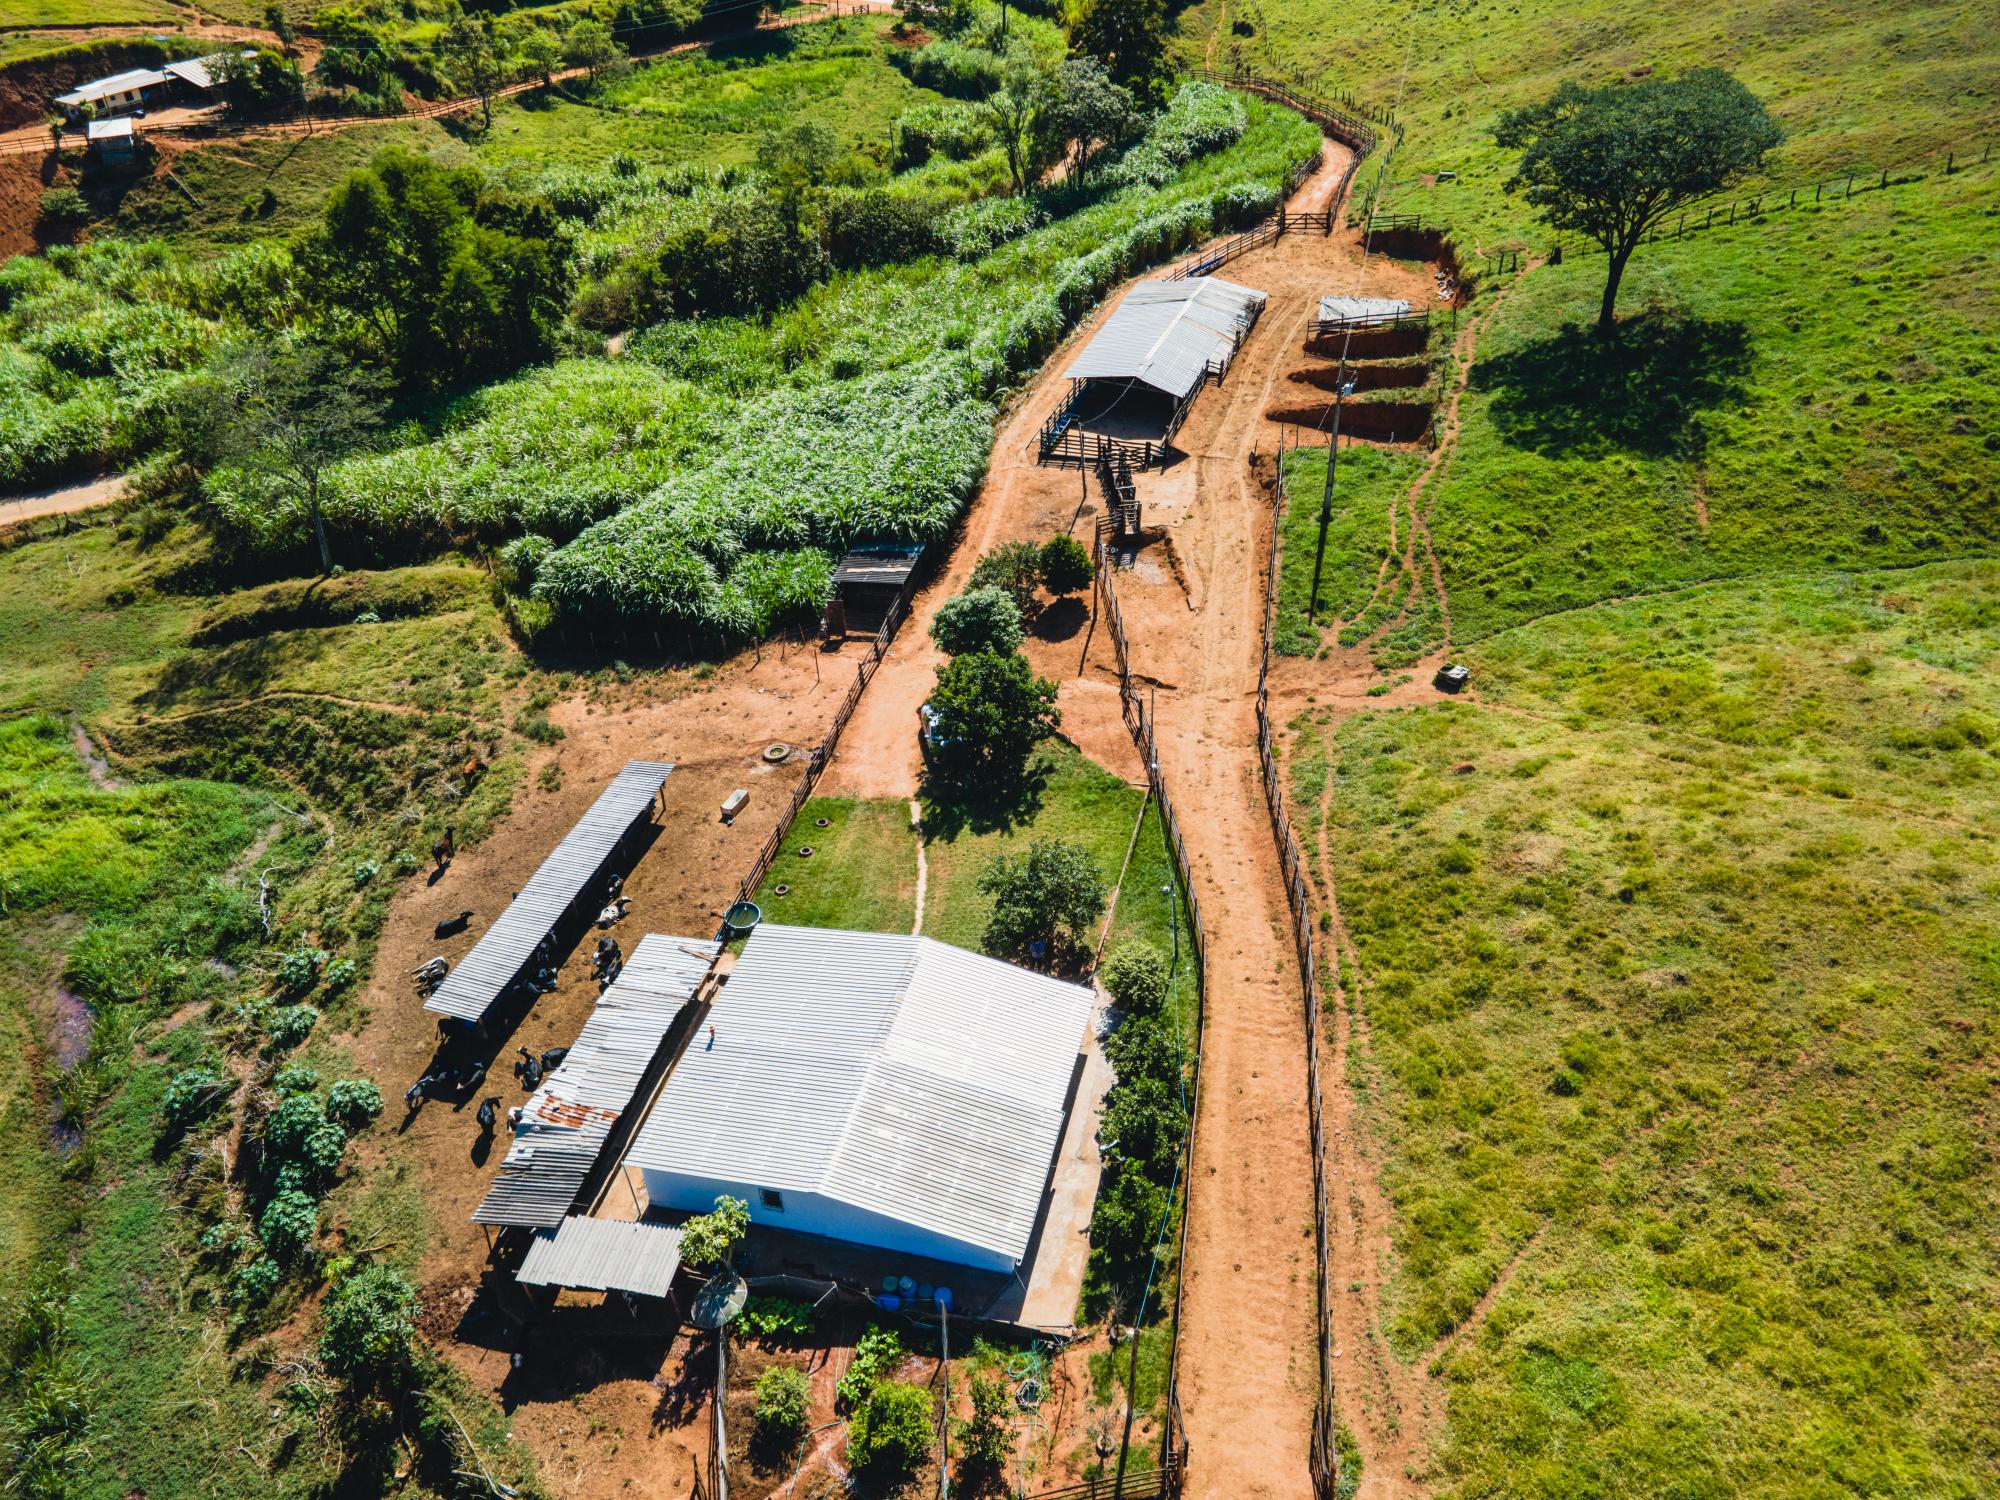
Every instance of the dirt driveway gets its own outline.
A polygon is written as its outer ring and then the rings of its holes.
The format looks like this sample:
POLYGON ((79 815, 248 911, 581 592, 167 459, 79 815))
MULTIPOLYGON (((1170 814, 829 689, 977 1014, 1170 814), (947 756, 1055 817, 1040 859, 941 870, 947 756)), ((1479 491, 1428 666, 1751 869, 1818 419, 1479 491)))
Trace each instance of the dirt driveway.
MULTIPOLYGON (((1223 268, 1224 277, 1269 293, 1266 311, 1219 391, 1204 393, 1176 442, 1186 456, 1137 480, 1147 526, 1162 533, 1117 580, 1138 674, 1154 685, 1163 767, 1179 806, 1209 938, 1209 1015, 1191 1202, 1181 1372, 1191 1455, 1190 1493, 1200 1496, 1304 1496, 1316 1370, 1305 1013, 1285 931, 1286 908, 1256 769, 1254 695, 1261 653, 1262 575, 1270 512, 1252 462, 1275 451, 1279 430, 1263 416, 1283 376, 1305 365, 1304 328, 1323 293, 1401 296, 1426 307, 1434 284, 1426 266, 1362 255, 1357 235, 1290 235, 1223 268)), ((828 786, 858 795, 907 795, 919 770, 911 728, 940 658, 924 631, 938 605, 962 588, 978 556, 1001 542, 1068 531, 1087 539, 1102 505, 1094 478, 1082 496, 1077 472, 1037 466, 1032 442, 1066 393, 1067 348, 1054 355, 1002 424, 991 468, 950 563, 921 597, 846 734, 828 786)), ((1067 643, 1030 642, 1036 668, 1060 680, 1065 721, 1101 760, 1124 735, 1106 633, 1085 620, 1067 643)), ((1349 156, 1330 144, 1326 161, 1293 202, 1319 208, 1329 202, 1349 156)), ((1091 337, 1117 296, 1070 343, 1091 337)))

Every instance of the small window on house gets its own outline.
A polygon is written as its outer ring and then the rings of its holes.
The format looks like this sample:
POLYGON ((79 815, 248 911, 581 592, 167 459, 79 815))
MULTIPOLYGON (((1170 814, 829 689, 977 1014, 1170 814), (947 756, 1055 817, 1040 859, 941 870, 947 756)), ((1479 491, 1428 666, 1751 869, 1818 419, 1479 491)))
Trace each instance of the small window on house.
POLYGON ((760 1198, 763 1208, 778 1212, 784 1211, 784 1203, 782 1195, 779 1191, 770 1189, 760 1189, 760 1198))

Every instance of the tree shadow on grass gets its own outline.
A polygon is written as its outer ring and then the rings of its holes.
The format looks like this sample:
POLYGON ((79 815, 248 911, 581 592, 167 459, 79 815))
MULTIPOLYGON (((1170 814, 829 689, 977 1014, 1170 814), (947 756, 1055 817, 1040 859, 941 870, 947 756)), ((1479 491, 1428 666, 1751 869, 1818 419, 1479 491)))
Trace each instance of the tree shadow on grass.
POLYGON ((1743 323, 1654 315, 1622 324, 1615 339, 1601 339, 1592 328, 1573 325, 1526 347, 1479 361, 1471 375, 1471 388, 1492 395, 1490 411, 1503 442, 1547 456, 1593 457, 1617 451, 1665 458, 1700 447, 1699 412, 1743 397, 1753 356, 1748 329, 1743 323))
POLYGON ((925 837, 949 842, 963 833, 982 834, 1007 831, 1034 821, 1041 809, 1051 771, 1045 760, 1037 758, 1019 775, 997 773, 952 781, 935 772, 926 772, 920 790, 925 837))

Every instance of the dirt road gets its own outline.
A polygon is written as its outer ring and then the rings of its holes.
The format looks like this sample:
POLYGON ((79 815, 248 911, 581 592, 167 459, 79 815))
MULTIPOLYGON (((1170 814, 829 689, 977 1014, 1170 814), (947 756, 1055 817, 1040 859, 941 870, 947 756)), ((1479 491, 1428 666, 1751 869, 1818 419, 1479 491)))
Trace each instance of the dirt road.
MULTIPOLYGON (((1276 449, 1278 429, 1263 417, 1279 380, 1303 363, 1303 328, 1319 296, 1330 291, 1403 296, 1426 306, 1432 285, 1426 268, 1375 256, 1364 265, 1354 236, 1291 235, 1224 268, 1222 276, 1269 293, 1269 304, 1221 389, 1203 394, 1177 442, 1188 456, 1137 481, 1147 524, 1163 533, 1117 581, 1138 673, 1155 683, 1162 762, 1182 818, 1209 938, 1209 1016, 1191 1203, 1180 1370, 1191 1457, 1190 1492, 1198 1496, 1305 1496, 1315 1377, 1311 1183, 1304 1006, 1284 934, 1285 903, 1258 780, 1253 700, 1261 654, 1262 574, 1269 511, 1251 461, 1276 449)), ((1076 473, 1037 466, 1031 442, 1066 393, 1066 349, 1054 355, 1002 425, 988 479, 969 512, 960 548, 924 595, 849 727, 827 788, 856 795, 905 795, 919 772, 911 728, 939 658, 923 631, 935 607, 961 588, 979 554, 1004 541, 1069 530, 1086 537, 1102 505, 1094 480, 1085 498, 1076 473)), ((1088 621, 1064 651, 1046 640, 1029 645, 1036 667, 1061 681, 1066 728, 1107 739, 1122 737, 1106 633, 1088 621)), ((1325 207, 1350 159, 1333 145, 1293 203, 1325 207)), ((1071 341, 1087 340, 1106 312, 1071 341)))
POLYGON ((85 481, 46 488, 0 499, 0 530, 45 516, 75 513, 112 503, 122 496, 126 476, 112 475, 85 481))

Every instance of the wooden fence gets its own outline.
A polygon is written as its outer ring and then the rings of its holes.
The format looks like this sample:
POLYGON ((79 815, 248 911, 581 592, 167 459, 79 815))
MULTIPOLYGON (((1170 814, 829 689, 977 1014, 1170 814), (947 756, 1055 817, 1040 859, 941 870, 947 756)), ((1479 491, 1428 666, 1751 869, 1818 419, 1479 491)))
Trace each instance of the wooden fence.
MULTIPOLYGON (((1160 766, 1153 714, 1133 683, 1129 643, 1115 589, 1110 553, 1101 534, 1096 548, 1097 588, 1108 633, 1113 643, 1123 718, 1142 756, 1150 791, 1159 808, 1163 834, 1186 904, 1197 981, 1196 1049, 1190 1093, 1189 1126, 1181 1171, 1183 1187, 1178 1264, 1185 1268, 1190 1204, 1195 1188, 1193 1165, 1200 1107, 1206 1015, 1206 931, 1192 877, 1177 811, 1160 766)), ((1180 1397, 1178 1360, 1185 1282, 1184 1274, 1177 1276, 1173 1312, 1173 1341, 1169 1354, 1167 1382, 1167 1416, 1162 1435, 1159 1473, 1177 1484, 1185 1469, 1187 1447, 1180 1397)), ((1123 1497, 1140 1497, 1157 1492, 1131 1487, 1145 1476, 1126 1475, 1123 1497)))
POLYGON ((848 723, 909 608, 909 602, 923 572, 921 559, 890 607, 865 656, 857 666, 856 675, 820 744, 813 750, 805 775, 796 787, 788 805, 753 859, 751 868, 739 887, 737 899, 748 902, 774 861, 795 818, 811 795, 836 749, 840 735, 848 723))
POLYGON ((1382 316, 1365 315, 1350 318, 1314 319, 1308 324, 1308 338, 1317 338, 1353 332, 1379 332, 1411 327, 1427 328, 1432 314, 1428 311, 1382 316))
POLYGON ((1313 1165, 1314 1220, 1318 1325, 1318 1386, 1311 1444, 1311 1469, 1316 1491, 1322 1500, 1331 1500, 1339 1485, 1339 1458, 1334 1429, 1332 1290, 1320 1064, 1321 1042, 1318 960, 1312 913, 1312 894, 1299 844, 1289 823, 1269 718, 1268 679, 1278 591, 1278 551, 1285 497, 1282 454, 1278 466, 1277 500, 1266 564, 1262 656, 1255 706, 1262 780, 1292 920, 1292 934, 1303 993, 1307 1033, 1309 1130, 1313 1165))

